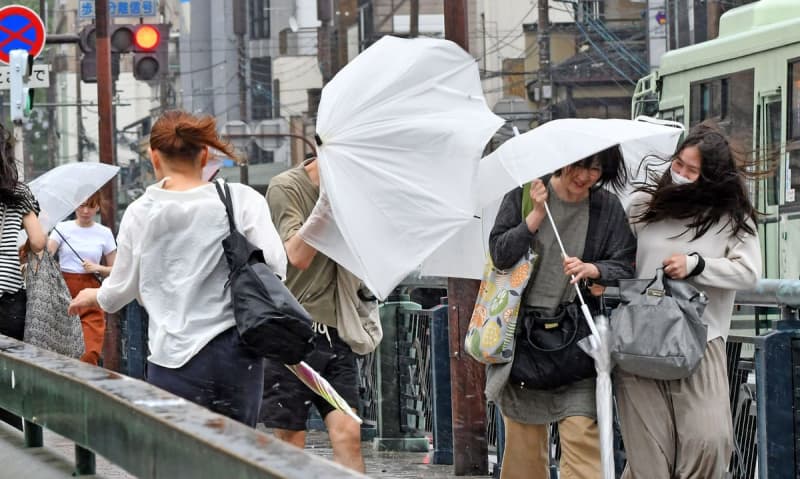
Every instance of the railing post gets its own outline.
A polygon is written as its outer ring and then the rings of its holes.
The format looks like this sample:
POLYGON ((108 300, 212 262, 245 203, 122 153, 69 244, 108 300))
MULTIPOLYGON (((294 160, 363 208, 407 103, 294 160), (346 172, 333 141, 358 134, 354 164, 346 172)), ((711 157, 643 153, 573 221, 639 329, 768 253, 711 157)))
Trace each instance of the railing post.
POLYGON ((433 464, 453 464, 453 442, 452 427, 450 369, 448 326, 448 311, 446 299, 443 304, 431 309, 432 320, 430 325, 431 363, 433 409, 432 413, 433 431, 433 464))
POLYGON ((377 415, 377 436, 373 441, 373 445, 376 450, 385 450, 423 452, 428 452, 428 443, 426 437, 420 437, 415 433, 403 429, 403 405, 401 399, 402 386, 398 380, 400 376, 400 367, 398 353, 399 334, 398 329, 398 317, 404 311, 422 309, 419 304, 411 302, 408 295, 394 295, 389 297, 387 302, 380 306, 380 315, 383 332, 383 337, 377 352, 377 396, 378 400, 377 415))
POLYGON ((43 432, 42 427, 29 421, 25 420, 24 423, 24 439, 26 447, 43 447, 43 432))
POLYGON ((800 385, 795 383, 794 379, 797 374, 795 370, 800 364, 800 320, 785 320, 777 322, 775 331, 765 336, 755 338, 756 389, 759 477, 765 479, 793 479, 797 459, 794 427, 800 413, 795 408, 796 404, 795 391, 800 385))
POLYGON ((75 475, 94 475, 96 472, 96 464, 95 453, 76 444, 75 447, 75 452, 76 470, 75 475))

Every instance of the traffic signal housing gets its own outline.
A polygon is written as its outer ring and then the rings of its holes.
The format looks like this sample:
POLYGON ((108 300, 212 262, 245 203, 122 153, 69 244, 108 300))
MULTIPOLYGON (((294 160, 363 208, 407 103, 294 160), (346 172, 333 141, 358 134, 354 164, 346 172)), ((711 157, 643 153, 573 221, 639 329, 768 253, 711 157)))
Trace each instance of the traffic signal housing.
MULTIPOLYGON (((119 54, 134 53, 133 64, 133 74, 136 79, 146 81, 155 80, 167 74, 168 50, 168 41, 170 24, 115 24, 110 26, 109 34, 112 60, 112 77, 117 80, 119 73, 119 54)), ((79 46, 84 54, 81 60, 81 78, 83 82, 92 83, 97 81, 96 54, 96 26, 92 24, 83 28, 79 36, 79 46)))
POLYGON ((170 24, 143 24, 137 26, 133 40, 134 57, 133 62, 133 74, 136 79, 146 81, 156 80, 168 74, 168 48, 170 24))

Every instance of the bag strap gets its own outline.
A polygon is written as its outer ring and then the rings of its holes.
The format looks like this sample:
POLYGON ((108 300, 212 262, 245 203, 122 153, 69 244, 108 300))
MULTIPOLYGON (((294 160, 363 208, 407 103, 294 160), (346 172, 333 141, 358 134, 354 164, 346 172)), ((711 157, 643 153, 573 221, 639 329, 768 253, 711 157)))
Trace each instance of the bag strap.
POLYGON ((565 349, 571 345, 576 339, 578 331, 578 321, 583 320, 575 318, 564 306, 563 313, 564 317, 573 322, 574 328, 569 338, 565 340, 563 344, 554 348, 544 348, 537 345, 535 343, 531 338, 532 323, 536 323, 532 317, 525 317, 524 319, 526 327, 525 338, 531 347, 541 352, 550 353, 557 352, 565 349))
POLYGON ((0 221, 0 235, 2 235, 4 231, 6 215, 7 205, 3 204, 2 218, 0 221))
POLYGON ((63 235, 58 229, 54 227, 53 229, 61 238, 64 242, 75 255, 82 263, 84 262, 83 258, 80 255, 71 245, 63 235))
POLYGON ((228 219, 230 231, 232 233, 236 232, 236 228, 233 215, 233 210, 230 191, 228 185, 223 179, 218 179, 214 182, 219 196, 226 209, 226 212, 228 219), (224 187, 224 194, 220 184, 221 183, 224 187))

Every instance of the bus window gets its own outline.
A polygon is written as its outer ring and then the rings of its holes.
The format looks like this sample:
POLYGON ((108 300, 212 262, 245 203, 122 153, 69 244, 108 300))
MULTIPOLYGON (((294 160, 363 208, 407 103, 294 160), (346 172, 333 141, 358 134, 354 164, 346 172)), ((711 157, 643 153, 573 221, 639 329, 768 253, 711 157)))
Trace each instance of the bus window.
POLYGON ((800 190, 800 150, 795 150, 790 152, 789 153, 789 163, 786 171, 787 179, 787 188, 785 200, 785 204, 797 204, 800 202, 800 198, 796 193, 799 188, 800 190))
POLYGON ((789 93, 789 101, 790 111, 788 115, 789 125, 789 129, 787 137, 791 140, 800 140, 800 61, 789 64, 789 80, 790 84, 789 93))
POLYGON ((718 78, 700 81, 690 84, 690 112, 691 127, 705 120, 715 120, 728 134, 735 137, 741 142, 749 147, 752 143, 752 133, 754 86, 754 70, 749 69, 718 78))
MULTIPOLYGON (((763 157, 765 162, 763 166, 766 169, 772 166, 771 161, 780 154, 781 136, 781 100, 779 94, 764 101, 765 116, 764 125, 766 129, 764 137, 764 148, 763 157)), ((767 205, 775 205, 779 204, 779 175, 777 172, 766 180, 766 197, 767 205)))
POLYGON ((784 174, 786 179, 786 185, 785 202, 797 204, 800 200, 795 193, 800 187, 800 61, 796 61, 789 64, 789 80, 790 84, 788 101, 790 110, 787 112, 788 122, 787 148, 788 152, 788 163, 785 168, 784 174))
POLYGON ((659 118, 667 120, 675 121, 682 124, 684 123, 684 107, 678 107, 673 109, 663 110, 659 113, 659 118))

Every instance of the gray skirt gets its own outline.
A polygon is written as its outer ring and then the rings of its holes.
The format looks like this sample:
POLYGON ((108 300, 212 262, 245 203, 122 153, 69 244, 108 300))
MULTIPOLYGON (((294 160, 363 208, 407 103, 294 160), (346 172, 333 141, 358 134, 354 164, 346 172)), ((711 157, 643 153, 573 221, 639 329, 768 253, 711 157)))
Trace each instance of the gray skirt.
POLYGON ((512 363, 487 366, 485 391, 487 399, 494 402, 500 409, 502 414, 517 422, 528 424, 547 424, 558 421, 571 416, 583 416, 596 419, 596 402, 595 398, 596 380, 592 378, 583 380, 551 390, 537 390, 521 388, 510 383, 509 379, 511 371, 512 363))

